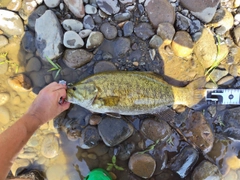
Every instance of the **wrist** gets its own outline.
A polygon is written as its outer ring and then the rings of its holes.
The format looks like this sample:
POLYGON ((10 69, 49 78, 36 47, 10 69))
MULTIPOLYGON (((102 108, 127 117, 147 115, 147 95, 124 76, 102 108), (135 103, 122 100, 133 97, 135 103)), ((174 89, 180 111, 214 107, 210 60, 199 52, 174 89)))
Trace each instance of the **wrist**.
POLYGON ((37 129, 43 124, 40 118, 38 118, 35 114, 27 113, 23 115, 21 119, 28 132, 31 132, 36 130, 37 129))

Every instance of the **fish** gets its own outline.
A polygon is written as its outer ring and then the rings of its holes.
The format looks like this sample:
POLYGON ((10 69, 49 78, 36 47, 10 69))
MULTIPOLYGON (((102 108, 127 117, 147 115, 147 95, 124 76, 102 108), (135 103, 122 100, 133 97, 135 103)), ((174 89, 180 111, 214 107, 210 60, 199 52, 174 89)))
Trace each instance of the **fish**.
POLYGON ((205 95, 202 93, 195 93, 192 87, 188 86, 184 87, 180 87, 172 86, 162 79, 160 75, 152 72, 132 71, 112 71, 110 72, 103 72, 96 74, 90 76, 74 84, 67 89, 67 96, 66 101, 70 102, 70 103, 79 105, 84 108, 92 112, 106 114, 133 115, 148 114, 152 114, 160 112, 168 108, 173 105, 179 104, 191 107, 198 103, 205 95))

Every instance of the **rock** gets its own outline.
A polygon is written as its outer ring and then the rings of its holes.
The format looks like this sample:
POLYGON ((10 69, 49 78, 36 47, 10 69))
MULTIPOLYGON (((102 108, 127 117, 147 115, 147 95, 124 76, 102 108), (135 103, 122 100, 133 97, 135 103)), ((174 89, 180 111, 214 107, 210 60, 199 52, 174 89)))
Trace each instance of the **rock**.
POLYGON ((157 49, 162 45, 163 41, 158 35, 154 35, 151 39, 149 43, 149 45, 152 49, 153 48, 157 49))
POLYGON ((189 31, 190 29, 190 34, 193 34, 201 31, 203 27, 204 26, 202 26, 200 21, 196 19, 197 20, 192 20, 190 23, 190 27, 189 31))
POLYGON ((66 65, 71 68, 78 68, 84 65, 92 60, 93 56, 93 54, 83 49, 78 49, 74 50, 66 49, 64 55, 63 60, 66 65))
POLYGON ((135 150, 136 148, 135 149, 135 144, 134 142, 130 142, 126 141, 122 143, 117 146, 114 150, 115 151, 116 149, 117 153, 117 158, 121 160, 121 161, 125 161, 129 159, 131 155, 135 150))
POLYGON ((72 13, 78 18, 83 18, 85 15, 84 5, 82 0, 78 0, 74 1, 70 0, 64 0, 64 2, 72 13))
POLYGON ((217 47, 215 44, 215 40, 211 32, 209 32, 205 27, 202 32, 202 36, 200 38, 196 43, 193 50, 198 60, 202 64, 205 69, 210 67, 215 61, 217 54, 217 47))
POLYGON ((88 150, 89 153, 93 153, 97 155, 98 156, 102 156, 106 154, 109 150, 109 147, 108 147, 103 143, 100 142, 98 145, 88 150))
POLYGON ((170 165, 170 169, 174 171, 179 174, 181 178, 183 178, 187 176, 198 160, 199 156, 199 154, 197 150, 189 146, 186 146, 174 159, 173 163, 170 165))
POLYGON ((115 57, 120 56, 125 54, 129 51, 131 42, 130 41, 128 38, 124 38, 120 37, 116 39, 113 43, 113 49, 114 55, 115 57))
POLYGON ((174 9, 170 3, 166 0, 146 0, 144 5, 145 7, 145 9, 152 24, 156 29, 160 23, 169 22, 167 23, 174 24, 175 20, 175 14, 174 9))
POLYGON ((117 28, 109 23, 107 22, 108 23, 103 23, 100 28, 100 30, 103 34, 105 38, 111 40, 116 38, 117 36, 117 28))
POLYGON ((210 74, 210 76, 213 82, 217 82, 229 73, 228 72, 227 70, 214 69, 210 74))
POLYGON ((175 55, 179 57, 186 57, 190 55, 191 53, 192 55, 193 50, 193 46, 194 46, 191 36, 185 31, 177 31, 173 39, 172 44, 172 48, 175 55))
POLYGON ((22 39, 22 46, 26 52, 34 53, 36 51, 35 42, 35 38, 34 34, 30 31, 25 31, 25 33, 22 39))
POLYGON ((23 24, 21 19, 16 13, 6 10, 0 9, 0 28, 4 33, 5 35, 10 36, 18 35, 22 35, 24 31, 23 24))
POLYGON ((34 11, 37 6, 37 5, 36 1, 28 0, 23 0, 22 3, 22 5, 19 11, 19 14, 23 20, 27 20, 31 13, 34 12, 34 11))
POLYGON ((240 26, 238 26, 233 29, 234 36, 234 40, 237 45, 240 46, 240 26))
POLYGON ((140 131, 144 136, 153 141, 158 141, 156 140, 164 141, 168 139, 170 137, 171 133, 171 129, 169 125, 164 121, 159 119, 157 121, 155 120, 149 119, 145 119, 142 124, 141 127, 140 131))
POLYGON ((41 17, 36 20, 35 28, 36 36, 36 44, 37 52, 42 59, 46 61, 46 57, 51 58, 49 59, 54 59, 58 57, 62 54, 63 49, 62 48, 62 34, 63 34, 60 23, 59 23, 58 19, 55 14, 51 10, 47 10, 41 17), (46 32, 46 23, 48 25, 48 29, 46 32))
POLYGON ((84 42, 80 36, 74 31, 67 31, 64 33, 63 42, 64 46, 68 48, 76 49, 77 48, 82 48, 80 47, 84 46, 84 42))
POLYGON ((131 17, 131 13, 129 12, 125 12, 127 13, 119 13, 114 15, 114 20, 117 22, 121 22, 129 20, 131 17))
POLYGON ((60 2, 60 0, 44 0, 44 2, 48 8, 54 8, 58 6, 59 6, 60 2))
POLYGON ((88 14, 96 14, 97 12, 97 8, 89 4, 85 5, 85 12, 88 14))
POLYGON ((232 13, 228 11, 228 10, 224 8, 219 8, 221 9, 218 9, 214 16, 212 20, 208 25, 216 28, 216 30, 215 30, 217 34, 222 35, 226 33, 227 31, 233 27, 234 19, 232 13))
POLYGON ((158 180, 174 180, 172 179, 177 180, 181 180, 180 176, 176 173, 172 171, 169 169, 165 169, 161 171, 160 174, 158 174, 155 178, 158 180))
POLYGON ((26 66, 26 71, 28 72, 35 71, 39 71, 40 70, 42 66, 40 60, 36 57, 32 57, 28 62, 26 66))
POLYGON ((106 117, 105 119, 104 117, 98 126, 99 133, 103 140, 106 145, 112 147, 120 143, 125 140, 132 135, 133 131, 133 129, 132 125, 120 118, 106 117))
POLYGON ((158 25, 157 31, 157 35, 161 37, 164 40, 162 41, 167 41, 168 43, 166 44, 170 44, 175 34, 175 29, 172 24, 168 23, 162 23, 158 25))
POLYGON ((83 29, 85 30, 81 30, 79 33, 79 34, 81 38, 85 38, 89 36, 92 31, 93 30, 87 29, 83 29))
POLYGON ((1 48, 8 44, 8 40, 4 35, 0 35, 0 48, 1 48))
POLYGON ((206 89, 217 89, 218 87, 219 86, 215 83, 211 82, 207 82, 205 86, 206 89))
POLYGON ((15 159, 12 166, 11 167, 11 171, 14 176, 16 176, 17 172, 19 172, 25 168, 28 168, 26 167, 30 166, 31 162, 27 159, 15 159))
POLYGON ((134 26, 132 21, 126 21, 128 22, 124 23, 123 29, 123 33, 125 37, 130 36, 131 36, 133 32, 134 26))
POLYGON ((81 133, 80 142, 79 146, 83 149, 89 149, 96 146, 99 142, 101 138, 100 137, 98 131, 98 129, 96 127, 88 125, 88 126, 83 129, 81 133))
POLYGON ((45 85, 45 81, 44 77, 45 73, 44 71, 40 71, 36 72, 37 71, 32 71, 29 76, 31 79, 34 87, 44 87, 45 85))
POLYGON ((98 6, 102 11, 108 15, 110 15, 118 13, 120 10, 119 3, 118 5, 118 0, 104 1, 106 0, 96 0, 96 2, 98 6))
POLYGON ((92 114, 89 118, 89 124, 94 126, 99 124, 101 122, 102 118, 101 116, 96 114, 92 114))
MULTIPOLYGON (((120 3, 125 4, 132 4, 137 0, 119 0, 120 3)), ((140 3, 140 2, 139 1, 139 3, 140 3)))
POLYGON ((10 120, 10 116, 9 111, 6 107, 2 106, 0 106, 0 114, 1 120, 0 124, 4 124, 3 125, 7 124, 10 120))
POLYGON ((92 16, 88 15, 86 15, 83 20, 83 25, 85 29, 89 29, 93 30, 95 26, 95 24, 93 20, 92 16))
POLYGON ((35 30, 35 26, 36 20, 44 14, 47 9, 48 8, 44 5, 42 5, 37 8, 35 10, 29 17, 28 20, 28 27, 32 30, 34 31, 35 30))
POLYGON ((176 27, 180 30, 186 31, 190 26, 191 22, 191 20, 187 17, 178 12, 176 14, 176 27))
POLYGON ((104 38, 102 33, 97 31, 92 31, 94 32, 91 32, 87 40, 86 47, 88 49, 92 49, 97 47, 100 46, 103 41, 104 38))
POLYGON ((117 69, 115 65, 111 62, 107 61, 99 61, 101 62, 97 62, 94 66, 94 74, 107 71, 116 71, 117 69))
POLYGON ((217 166, 208 161, 205 160, 201 162, 194 170, 192 176, 192 180, 208 179, 221 180, 222 178, 222 176, 217 166))
POLYGON ((219 80, 217 83, 219 86, 228 86, 234 83, 235 79, 234 77, 229 75, 230 76, 226 76, 219 80))
POLYGON ((25 152, 23 153, 18 155, 19 158, 28 159, 32 159, 36 157, 38 155, 34 152, 25 152))
POLYGON ((0 106, 1 106, 8 102, 10 97, 9 93, 5 92, 1 92, 3 93, 0 93, 0 106))
POLYGON ((147 40, 149 38, 154 35, 154 32, 151 25, 148 23, 139 23, 136 27, 135 25, 134 32, 137 36, 143 40, 147 40))
POLYGON ((187 9, 191 11, 192 14, 204 22, 207 23, 211 21, 215 13, 219 3, 219 0, 207 0, 203 1, 187 0, 180 0, 180 4, 187 9))
POLYGON ((31 81, 25 74, 17 74, 11 77, 9 77, 8 82, 9 86, 14 90, 18 92, 25 92, 30 91, 32 86, 31 81))
POLYGON ((8 5, 7 4, 7 9, 13 11, 19 11, 19 9, 20 9, 22 4, 22 0, 16 0, 14 1, 10 1, 8 5))
POLYGON ((72 31, 79 32, 83 29, 83 25, 82 22, 75 19, 65 19, 62 23, 63 28, 67 31, 72 31))
POLYGON ((52 133, 48 133, 50 134, 47 134, 42 143, 41 148, 41 152, 44 157, 49 158, 53 158, 57 156, 58 154, 59 149, 59 145, 57 137, 52 133))
POLYGON ((156 163, 154 159, 149 155, 148 154, 134 153, 130 158, 128 164, 129 169, 135 174, 145 179, 152 177, 152 176, 154 172, 156 167, 156 163))

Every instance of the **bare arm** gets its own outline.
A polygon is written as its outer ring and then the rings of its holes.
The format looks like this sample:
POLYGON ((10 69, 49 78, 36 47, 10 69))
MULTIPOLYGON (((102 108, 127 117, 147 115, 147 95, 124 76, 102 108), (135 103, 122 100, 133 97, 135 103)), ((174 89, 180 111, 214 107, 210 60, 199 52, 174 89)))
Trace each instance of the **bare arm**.
POLYGON ((4 180, 8 173, 14 160, 23 147, 36 130, 43 124, 47 122, 52 119, 63 111, 69 108, 70 104, 65 102, 62 105, 58 104, 60 97, 66 98, 66 86, 54 82, 50 84, 41 90, 39 94, 30 107, 27 113, 24 115, 16 122, 9 128, 0 135, 0 180, 4 180))

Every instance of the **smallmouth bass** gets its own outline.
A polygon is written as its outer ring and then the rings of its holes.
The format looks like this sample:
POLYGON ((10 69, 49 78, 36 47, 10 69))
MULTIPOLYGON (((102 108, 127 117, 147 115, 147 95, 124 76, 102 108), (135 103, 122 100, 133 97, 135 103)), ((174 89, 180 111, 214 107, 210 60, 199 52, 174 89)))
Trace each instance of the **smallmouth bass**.
POLYGON ((184 87, 175 87, 170 85, 166 82, 158 75, 151 72, 127 71, 114 71, 110 72, 104 72, 92 75, 81 81, 73 85, 71 88, 67 89, 67 101, 71 103, 79 105, 93 112, 111 114, 111 113, 125 115, 153 114, 161 111, 165 109, 170 105, 177 104, 185 105, 191 107, 199 102, 204 95, 200 94, 196 95, 194 90, 188 86, 184 87))

